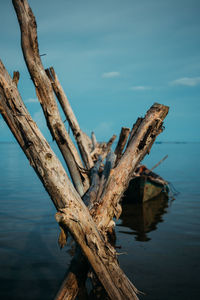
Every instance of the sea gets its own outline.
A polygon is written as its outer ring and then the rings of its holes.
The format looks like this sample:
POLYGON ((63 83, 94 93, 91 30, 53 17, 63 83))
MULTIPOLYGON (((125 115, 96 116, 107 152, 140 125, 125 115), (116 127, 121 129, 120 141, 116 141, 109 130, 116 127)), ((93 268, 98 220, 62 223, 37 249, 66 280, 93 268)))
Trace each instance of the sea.
MULTIPOLYGON (((116 220, 116 246, 119 262, 121 267, 128 277, 143 294, 139 295, 139 299, 154 300, 195 300, 200 299, 200 182, 200 143, 178 142, 160 142, 154 144, 149 155, 142 162, 150 169, 167 154, 168 158, 154 170, 170 184, 170 192, 169 199, 151 201, 145 205, 123 204, 123 212, 119 220, 116 220)), ((8 300, 38 300, 53 299, 61 284, 72 258, 73 242, 69 240, 68 245, 60 251, 58 244, 59 229, 54 216, 56 212, 54 206, 40 181, 17 143, 0 143, 0 294, 0 299, 8 300)), ((56 146, 52 144, 56 151, 56 146)))

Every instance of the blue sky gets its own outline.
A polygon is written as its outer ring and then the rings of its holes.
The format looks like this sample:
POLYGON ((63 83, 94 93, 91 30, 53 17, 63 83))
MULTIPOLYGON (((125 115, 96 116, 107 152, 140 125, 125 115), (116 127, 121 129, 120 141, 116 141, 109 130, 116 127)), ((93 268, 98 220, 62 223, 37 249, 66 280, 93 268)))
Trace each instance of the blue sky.
MULTIPOLYGON (((160 135, 159 140, 166 141, 200 141, 199 129, 200 125, 200 28, 200 0, 142 0, 100 0, 61 0, 57 1, 49 0, 28 0, 37 19, 40 54, 47 54, 41 57, 45 68, 53 66, 83 130, 89 134, 94 129, 98 140, 108 140, 113 133, 119 134, 121 126, 131 127, 138 116, 144 116, 145 112, 155 101, 170 106, 170 111, 165 123, 165 131, 160 135)), ((0 58, 11 75, 15 69, 19 71, 21 75, 19 89, 26 106, 48 140, 52 140, 47 130, 40 106, 36 98, 35 92, 24 62, 21 50, 19 26, 11 0, 1 0, 0 17, 1 21, 0 32, 0 58)), ((12 141, 13 137, 0 117, 0 141, 12 141)))

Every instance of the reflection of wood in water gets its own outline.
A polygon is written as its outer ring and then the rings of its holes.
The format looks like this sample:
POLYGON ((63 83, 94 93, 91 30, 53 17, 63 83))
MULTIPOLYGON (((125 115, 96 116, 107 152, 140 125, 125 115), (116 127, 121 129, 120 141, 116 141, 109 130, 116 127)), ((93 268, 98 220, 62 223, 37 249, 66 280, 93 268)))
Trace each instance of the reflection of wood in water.
POLYGON ((122 214, 121 214, 120 218, 122 222, 119 226, 127 227, 133 230, 135 232, 123 231, 121 230, 119 231, 128 234, 134 234, 137 241, 147 241, 151 239, 147 235, 147 233, 156 230, 158 223, 163 221, 162 216, 166 213, 166 209, 168 206, 168 200, 167 196, 162 192, 160 195, 149 201, 144 203, 127 203, 123 204, 122 214))

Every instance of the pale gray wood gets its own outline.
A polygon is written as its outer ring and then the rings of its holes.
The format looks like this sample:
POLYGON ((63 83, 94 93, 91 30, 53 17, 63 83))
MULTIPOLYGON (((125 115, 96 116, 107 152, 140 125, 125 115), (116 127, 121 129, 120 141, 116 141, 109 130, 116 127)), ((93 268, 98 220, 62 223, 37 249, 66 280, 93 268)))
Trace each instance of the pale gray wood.
MULTIPOLYGON (((121 207, 119 202, 123 193, 126 189, 131 178, 134 173, 134 171, 139 163, 149 151, 157 136, 157 135, 161 133, 163 129, 163 121, 168 112, 169 108, 166 106, 155 103, 149 110, 144 118, 140 122, 141 126, 137 126, 137 134, 133 134, 132 138, 124 154, 115 168, 111 170, 107 181, 107 185, 104 187, 104 191, 99 201, 98 205, 95 205, 95 200, 90 207, 90 211, 98 227, 104 235, 106 235, 106 231, 113 227, 113 222, 112 218, 114 215, 118 218, 121 213, 121 207)), ((71 290, 67 291, 66 288, 64 294, 68 300, 76 299, 73 297, 77 292, 77 277, 80 272, 77 265, 72 261, 72 264, 76 265, 76 272, 72 274, 69 272, 65 279, 66 283, 70 284, 74 287, 73 294, 71 294, 71 290)), ((65 300, 64 295, 63 298, 55 299, 56 300, 65 300)), ((136 289, 135 292, 139 292, 136 289)))
POLYGON ((115 151, 116 157, 117 155, 116 160, 116 165, 118 161, 121 158, 122 154, 123 151, 130 133, 130 128, 124 127, 122 127, 121 130, 120 135, 115 151))
POLYGON ((85 134, 82 131, 79 125, 76 117, 73 111, 66 95, 63 89, 55 72, 53 67, 46 69, 46 73, 52 85, 53 89, 62 108, 71 128, 74 136, 76 140, 80 153, 86 168, 89 170, 93 167, 94 164, 92 159, 87 141, 85 138, 85 134))
POLYGON ((92 215, 100 230, 104 230, 109 225, 112 215, 114 218, 114 214, 118 218, 121 211, 119 207, 119 202, 131 179, 134 171, 139 163, 150 150, 156 138, 163 130, 163 121, 168 113, 169 107, 156 103, 147 111, 145 118, 142 121, 136 133, 132 138, 130 142, 123 155, 119 161, 117 165, 112 171, 109 178, 101 198, 101 202, 97 209, 91 210, 92 215))
POLYGON ((126 299, 138 299, 135 293, 136 289, 123 272, 118 265, 115 250, 107 245, 103 236, 98 230, 87 208, 84 204, 82 200, 69 179, 62 165, 39 130, 36 124, 32 119, 22 101, 16 86, 0 61, 0 109, 1 113, 17 140, 29 160, 31 165, 39 177, 58 211, 56 215, 56 219, 60 225, 70 231, 71 234, 80 247, 90 263, 97 276, 103 285, 111 299, 115 299, 119 300, 126 299))
POLYGON ((87 176, 80 171, 83 166, 78 153, 66 130, 60 115, 54 95, 50 80, 46 74, 40 58, 37 37, 37 30, 36 21, 28 2, 25 0, 20 1, 18 0, 12 0, 17 16, 21 31, 21 43, 22 49, 28 70, 35 86, 37 95, 43 110, 47 123, 47 125, 61 152, 65 160, 75 187, 81 196, 85 193, 89 186, 89 182, 87 176), (82 177, 84 180, 82 183, 82 177))
POLYGON ((96 148, 97 142, 96 137, 94 132, 92 131, 91 135, 92 145, 92 151, 96 148))

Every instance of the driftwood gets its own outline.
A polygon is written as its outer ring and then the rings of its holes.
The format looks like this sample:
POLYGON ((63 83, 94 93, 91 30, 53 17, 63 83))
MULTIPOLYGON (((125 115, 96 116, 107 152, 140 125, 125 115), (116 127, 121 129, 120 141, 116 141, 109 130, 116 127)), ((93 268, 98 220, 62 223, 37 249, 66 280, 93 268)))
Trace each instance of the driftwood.
POLYGON ((123 176, 130 177, 130 170, 136 166, 139 159, 145 155, 155 138, 157 134, 161 132, 162 124, 162 120, 165 116, 168 109, 161 105, 154 105, 147 114, 137 133, 124 154, 117 167, 111 171, 106 187, 97 208, 95 203, 91 210, 93 219, 79 196, 73 187, 62 166, 57 158, 33 121, 27 111, 21 99, 16 86, 6 71, 2 63, 0 63, 1 108, 1 112, 3 116, 42 182, 49 194, 59 212, 57 213, 56 218, 60 225, 70 231, 74 238, 81 248, 109 295, 111 299, 137 299, 136 290, 119 267, 116 258, 114 249, 106 243, 103 235, 98 232, 93 220, 97 223, 102 232, 108 227, 114 214, 118 216, 119 212, 117 200, 119 201, 122 191, 127 184, 126 178, 120 185, 118 180, 121 180, 123 176), (122 176, 122 169, 118 172, 121 165, 124 171, 122 176))
POLYGON ((82 132, 75 116, 53 69, 44 70, 39 53, 35 18, 26 0, 12 0, 16 11, 21 30, 22 48, 25 60, 45 116, 49 130, 56 141, 68 167, 73 183, 72 184, 60 162, 32 119, 22 101, 17 88, 20 73, 14 72, 13 81, 0 61, 0 112, 26 155, 50 196, 57 210, 56 219, 62 229, 62 234, 60 238, 60 243, 63 248, 66 241, 66 237, 68 230, 78 245, 75 256, 72 261, 68 274, 61 287, 55 299, 74 299, 78 292, 80 285, 85 280, 90 265, 111 299, 138 299, 137 295, 138 291, 120 268, 117 259, 115 250, 108 241, 107 234, 114 226, 113 217, 119 218, 121 211, 120 200, 130 181, 138 164, 149 151, 157 136, 163 129, 163 121, 168 112, 168 107, 155 103, 149 110, 144 118, 139 118, 130 133, 128 128, 123 128, 114 154, 111 150, 112 143, 116 138, 115 134, 107 143, 97 143, 94 133, 90 138, 82 132), (57 104, 54 97, 54 92, 60 102, 77 142, 83 162, 69 136, 61 119, 57 104))
POLYGON ((13 75, 13 81, 16 85, 17 86, 20 76, 19 72, 17 71, 15 72, 14 70, 13 75))
POLYGON ((85 136, 87 136, 82 131, 75 116, 67 98, 62 87, 54 70, 52 66, 51 68, 47 69, 46 68, 46 73, 50 80, 54 91, 59 101, 67 119, 71 128, 78 145, 82 158, 84 162, 85 166, 88 170, 92 168, 94 164, 90 153, 90 149, 85 136))
POLYGON ((45 72, 44 68, 42 64, 39 52, 37 37, 36 22, 33 13, 26 0, 22 1, 16 0, 12 0, 20 26, 21 32, 21 44, 26 64, 36 89, 36 93, 42 107, 45 117, 47 121, 47 125, 52 135, 53 139, 55 139, 60 150, 65 160, 74 184, 81 197, 89 187, 89 182, 85 173, 81 173, 82 163, 78 153, 66 130, 60 115, 54 96, 53 88, 49 79, 45 72), (83 177, 85 181, 81 181, 83 177))
POLYGON ((104 287, 109 295, 111 299, 138 299, 135 293, 137 290, 119 267, 116 257, 114 249, 106 243, 102 235, 98 230, 89 212, 71 183, 64 169, 54 153, 30 116, 21 99, 18 90, 1 62, 0 63, 0 90, 1 114, 13 133, 37 174, 45 187, 58 211, 56 218, 60 225, 70 231, 75 240, 81 248, 104 287))
MULTIPOLYGON (((163 120, 168 112, 168 107, 155 103, 147 113, 144 119, 141 119, 140 125, 135 131, 135 126, 133 126, 135 132, 130 142, 117 166, 113 169, 111 171, 107 184, 101 197, 99 202, 93 202, 90 207, 90 211, 100 231, 104 233, 112 228, 114 223, 112 220, 113 216, 119 217, 121 213, 121 207, 119 202, 133 175, 135 169, 146 153, 149 153, 151 147, 157 135, 163 131, 163 120)), ((73 274, 69 271, 69 276, 72 286, 74 286, 74 297, 65 299, 74 299, 78 291, 76 290, 77 282, 76 275, 80 274, 77 266, 73 268, 78 272, 73 274)), ((62 292, 62 288, 58 293, 55 299, 58 300, 62 292)), ((72 261, 71 266, 76 265, 76 262, 72 261)), ((68 283, 68 277, 66 277, 64 282, 68 283)), ((68 293, 66 290, 65 297, 68 293)))
POLYGON ((121 157, 128 138, 129 137, 130 129, 125 127, 122 127, 120 134, 120 136, 115 150, 116 158, 116 164, 118 161, 121 157))
POLYGON ((94 150, 96 148, 97 142, 96 137, 94 132, 91 133, 92 146, 92 150, 94 150))
POLYGON ((115 168, 113 169, 111 173, 100 203, 98 203, 98 209, 92 209, 91 213, 98 224, 98 228, 103 228, 108 226, 112 215, 118 217, 118 204, 121 197, 126 189, 135 169, 139 163, 150 150, 158 134, 162 133, 163 127, 163 121, 166 116, 168 112, 168 107, 155 103, 149 110, 131 140, 125 152, 115 168))
MULTIPOLYGON (((102 159, 106 159, 104 158, 106 157, 110 150, 112 145, 116 138, 116 135, 113 135, 107 143, 105 142, 98 142, 100 143, 96 142, 95 145, 96 145, 94 149, 91 153, 91 154, 93 161, 96 161, 100 155, 101 157, 102 155, 102 159)), ((93 132, 92 139, 94 139, 94 134, 93 132)))

